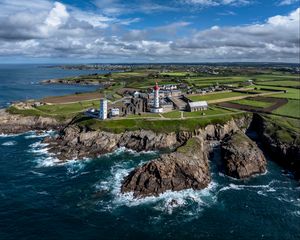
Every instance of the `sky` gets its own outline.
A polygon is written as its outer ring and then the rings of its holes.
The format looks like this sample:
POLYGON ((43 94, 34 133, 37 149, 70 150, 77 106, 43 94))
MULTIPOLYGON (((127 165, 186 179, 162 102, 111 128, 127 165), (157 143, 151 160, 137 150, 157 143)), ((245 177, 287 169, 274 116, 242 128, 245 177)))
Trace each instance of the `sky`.
POLYGON ((59 1, 45 0, 0 0, 0 63, 124 63, 205 62, 300 62, 300 32, 299 20, 300 12, 300 0, 129 0, 63 0, 59 1))

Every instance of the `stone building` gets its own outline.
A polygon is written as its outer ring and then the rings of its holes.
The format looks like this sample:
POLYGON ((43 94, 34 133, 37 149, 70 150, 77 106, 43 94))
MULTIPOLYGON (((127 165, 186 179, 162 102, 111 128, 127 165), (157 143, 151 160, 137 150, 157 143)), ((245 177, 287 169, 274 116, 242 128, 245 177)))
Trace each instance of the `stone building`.
POLYGON ((208 105, 206 101, 199 101, 197 102, 188 102, 187 107, 187 111, 192 112, 196 111, 200 111, 207 110, 208 109, 208 105))

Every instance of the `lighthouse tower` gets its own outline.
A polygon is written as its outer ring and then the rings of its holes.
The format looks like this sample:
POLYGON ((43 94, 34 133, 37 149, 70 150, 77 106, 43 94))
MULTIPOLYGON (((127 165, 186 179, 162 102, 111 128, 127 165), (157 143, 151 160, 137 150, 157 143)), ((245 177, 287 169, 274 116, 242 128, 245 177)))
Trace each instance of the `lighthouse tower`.
POLYGON ((154 97, 153 101, 154 99, 153 105, 150 109, 151 112, 156 113, 161 113, 163 112, 163 108, 160 107, 159 89, 160 89, 157 82, 156 83, 153 89, 154 89, 154 97))
POLYGON ((160 104, 159 99, 159 89, 160 89, 157 82, 156 83, 153 89, 154 89, 154 108, 159 108, 160 104))
POLYGON ((107 99, 100 99, 100 103, 99 114, 99 119, 104 120, 107 118, 107 99))

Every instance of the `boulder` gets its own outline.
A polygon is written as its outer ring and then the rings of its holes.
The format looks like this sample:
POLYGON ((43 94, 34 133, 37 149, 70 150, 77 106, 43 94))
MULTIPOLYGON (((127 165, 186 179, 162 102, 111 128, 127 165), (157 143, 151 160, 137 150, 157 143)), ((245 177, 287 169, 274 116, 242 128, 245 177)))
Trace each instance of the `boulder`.
POLYGON ((124 180, 122 184, 121 191, 122 193, 133 192, 134 197, 158 196, 160 194, 168 190, 175 191, 192 188, 193 189, 201 189, 206 188, 211 180, 207 155, 208 155, 208 149, 204 146, 204 141, 196 137, 195 137, 188 140, 184 146, 178 148, 175 152, 161 155, 158 159, 149 162, 133 170, 124 180))
POLYGON ((221 145, 221 154, 225 169, 225 173, 229 176, 236 178, 241 179, 247 178, 255 174, 264 173, 266 170, 266 160, 263 153, 253 141, 245 135, 246 134, 239 130, 226 137, 223 141, 221 145))

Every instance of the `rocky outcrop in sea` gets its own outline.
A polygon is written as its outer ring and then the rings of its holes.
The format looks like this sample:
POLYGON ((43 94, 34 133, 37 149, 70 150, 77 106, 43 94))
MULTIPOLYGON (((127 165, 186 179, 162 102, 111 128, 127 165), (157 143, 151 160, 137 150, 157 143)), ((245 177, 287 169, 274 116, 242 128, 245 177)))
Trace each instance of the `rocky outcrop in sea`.
POLYGON ((235 178, 242 179, 250 177, 256 174, 264 173, 266 171, 266 167, 267 163, 264 155, 255 142, 252 141, 246 134, 239 130, 226 137, 221 144, 221 155, 224 166, 225 172, 227 175, 235 178))
POLYGON ((149 162, 132 171, 124 180, 121 189, 122 193, 133 192, 134 197, 158 196, 160 194, 168 190, 174 191, 178 191, 189 188, 194 189, 202 189, 208 186, 211 179, 210 175, 208 159, 207 155, 209 151, 205 145, 204 140, 196 137, 193 137, 187 141, 185 145, 180 147, 175 151, 171 153, 161 155, 158 159, 149 162))

